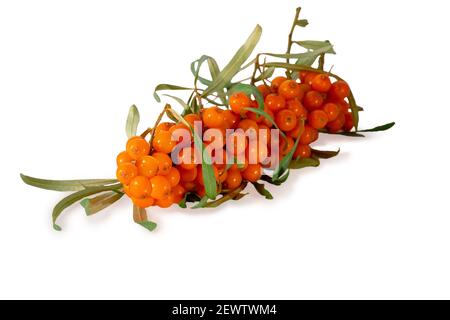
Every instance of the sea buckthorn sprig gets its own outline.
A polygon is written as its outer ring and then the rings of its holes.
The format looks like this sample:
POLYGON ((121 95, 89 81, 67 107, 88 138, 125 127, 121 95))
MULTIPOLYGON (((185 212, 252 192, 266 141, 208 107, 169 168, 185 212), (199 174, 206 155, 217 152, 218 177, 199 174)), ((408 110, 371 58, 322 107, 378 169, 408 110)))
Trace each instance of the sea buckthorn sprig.
POLYGON ((191 69, 194 79, 193 87, 164 84, 157 85, 154 92, 155 99, 160 102, 159 92, 165 90, 191 92, 186 100, 175 95, 165 95, 180 104, 184 110, 179 113, 167 103, 154 124, 139 135, 137 131, 140 120, 139 111, 135 105, 130 108, 126 124, 127 142, 116 158, 116 179, 60 180, 46 180, 20 175, 24 182, 36 187, 52 190, 74 192, 56 204, 52 215, 53 225, 56 230, 62 230, 55 222, 65 208, 79 201, 88 215, 94 214, 113 204, 125 195, 133 202, 133 220, 150 231, 156 229, 156 223, 148 219, 146 208, 153 207, 168 208, 175 204, 185 209, 191 203, 190 208, 214 208, 230 200, 239 200, 245 196, 244 190, 250 183, 265 199, 274 199, 264 184, 282 185, 288 178, 291 170, 318 166, 321 159, 327 159, 338 155, 339 151, 316 150, 313 145, 322 134, 337 134, 362 138, 364 132, 384 131, 392 127, 394 122, 367 130, 359 130, 359 113, 363 109, 358 106, 348 83, 340 77, 324 69, 326 54, 336 54, 330 41, 297 41, 293 39, 294 29, 307 26, 308 22, 299 18, 301 11, 298 7, 288 38, 288 44, 286 53, 260 53, 246 64, 261 36, 262 30, 259 24, 226 66, 221 71, 215 59, 205 55, 191 63, 191 69), (236 76, 251 70, 251 76, 239 81, 235 80, 236 76), (201 70, 206 62, 211 77, 201 76, 201 70), (303 52, 292 53, 294 47, 303 48, 303 52))

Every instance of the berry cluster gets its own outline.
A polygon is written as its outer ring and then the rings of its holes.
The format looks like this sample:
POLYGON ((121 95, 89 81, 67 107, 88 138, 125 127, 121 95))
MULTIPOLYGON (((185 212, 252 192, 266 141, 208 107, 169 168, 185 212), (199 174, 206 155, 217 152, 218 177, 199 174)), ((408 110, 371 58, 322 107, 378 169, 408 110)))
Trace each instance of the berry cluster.
POLYGON ((165 208, 181 201, 187 192, 195 193, 200 199, 206 195, 202 171, 202 164, 198 162, 198 152, 191 139, 182 145, 183 135, 178 133, 183 130, 192 138, 192 129, 199 124, 204 145, 214 144, 223 150, 222 154, 213 156, 212 164, 218 191, 225 190, 229 192, 240 187, 244 181, 256 182, 261 178, 264 168, 273 169, 283 157, 290 153, 298 139, 298 143, 293 155, 294 159, 311 158, 311 149, 309 145, 318 139, 319 129, 334 132, 342 130, 350 131, 353 127, 353 119, 346 99, 349 93, 349 86, 343 81, 331 82, 327 74, 304 72, 300 74, 300 82, 282 77, 275 77, 270 84, 262 84, 257 87, 264 100, 264 112, 255 112, 259 107, 258 102, 243 92, 233 93, 229 99, 229 110, 216 106, 201 108, 198 114, 187 114, 179 122, 163 122, 158 124, 149 143, 144 137, 136 136, 128 140, 126 149, 117 156, 117 177, 124 187, 124 191, 133 201, 135 205, 143 208, 155 205, 165 208), (271 132, 274 128, 283 136, 274 143, 271 132), (249 138, 251 131, 255 132, 256 144, 250 144, 249 138), (278 152, 276 164, 270 156, 274 151, 278 152), (213 135, 208 134, 211 129, 215 130, 213 135), (179 144, 181 148, 176 149, 179 144))

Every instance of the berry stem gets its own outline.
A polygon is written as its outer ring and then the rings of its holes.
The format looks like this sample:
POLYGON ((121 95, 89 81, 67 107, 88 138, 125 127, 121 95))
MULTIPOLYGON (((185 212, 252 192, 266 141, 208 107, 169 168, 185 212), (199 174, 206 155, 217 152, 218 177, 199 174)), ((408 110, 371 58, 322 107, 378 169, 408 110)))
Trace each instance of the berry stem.
MULTIPOLYGON (((297 24, 298 19, 300 15, 301 9, 299 6, 296 10, 296 12, 291 28, 290 32, 288 36, 288 44, 286 54, 290 54, 291 53, 291 49, 293 44, 293 39, 292 41, 294 31, 297 24)), ((289 63, 290 63, 290 59, 288 58, 286 58, 286 62, 289 63)))

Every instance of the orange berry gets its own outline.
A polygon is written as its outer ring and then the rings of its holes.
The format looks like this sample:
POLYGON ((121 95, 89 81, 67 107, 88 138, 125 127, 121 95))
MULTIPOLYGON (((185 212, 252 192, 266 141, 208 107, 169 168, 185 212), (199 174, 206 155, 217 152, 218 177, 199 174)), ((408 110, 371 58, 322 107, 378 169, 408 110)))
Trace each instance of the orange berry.
POLYGON ((260 164, 249 164, 247 168, 246 169, 242 171, 242 177, 247 180, 251 182, 255 182, 259 180, 261 178, 262 172, 262 168, 260 164))
POLYGON ((340 112, 337 118, 333 121, 328 123, 326 128, 329 132, 334 133, 339 132, 343 127, 345 123, 345 114, 342 112, 340 112))
POLYGON ((342 100, 349 96, 350 90, 348 84, 344 81, 339 80, 339 81, 334 82, 331 86, 329 93, 330 97, 334 99, 342 100))
POLYGON ((172 187, 173 187, 179 183, 180 179, 180 172, 174 167, 172 167, 169 171, 169 173, 165 176, 169 181, 172 187))
POLYGON ((184 169, 183 167, 179 167, 180 179, 184 182, 191 182, 195 180, 197 176, 197 167, 195 166, 191 169, 184 169))
POLYGON ((133 137, 128 140, 126 146, 126 150, 128 154, 132 159, 137 160, 143 156, 148 155, 148 154, 150 150, 150 146, 148 142, 143 138, 139 136, 135 136, 137 137, 133 137))
POLYGON ((186 192, 194 190, 196 187, 196 183, 194 182, 182 182, 182 184, 183 188, 187 191, 186 192))
POLYGON ((136 166, 134 164, 130 163, 124 163, 120 165, 119 165, 116 171, 116 176, 119 181, 123 184, 125 185, 129 184, 132 179, 138 175, 138 170, 136 166))
POLYGON ((248 130, 254 130, 257 134, 258 126, 258 125, 256 121, 249 119, 243 119, 238 123, 237 128, 242 129, 246 134, 248 130))
POLYGON ((171 159, 167 154, 159 152, 156 152, 151 155, 158 160, 158 175, 165 175, 169 173, 171 166, 172 168, 172 163, 171 159))
POLYGON ((241 92, 237 92, 237 93, 232 94, 230 98, 229 99, 229 104, 231 108, 231 109, 234 113, 239 115, 245 112, 244 109, 250 107, 251 103, 250 99, 245 93, 241 92))
POLYGON ((296 127, 292 130, 287 133, 289 136, 295 139, 296 139, 303 133, 305 124, 304 125, 304 121, 298 121, 296 127))
POLYGON ((258 135, 258 139, 262 139, 267 142, 265 143, 268 145, 270 144, 271 136, 271 132, 270 128, 266 125, 264 124, 260 124, 259 127, 258 135))
POLYGON ((121 151, 123 152, 119 153, 116 159, 117 166, 118 165, 125 163, 132 163, 133 160, 126 151, 121 151))
POLYGON ((266 105, 271 111, 276 112, 280 110, 285 108, 286 104, 285 98, 282 96, 275 94, 270 94, 266 97, 265 102, 266 105))
POLYGON ((196 167, 195 160, 195 153, 196 151, 194 147, 185 147, 180 151, 178 163, 181 167, 187 170, 192 169, 196 167))
POLYGON ((175 141, 173 142, 176 144, 181 142, 185 143, 184 139, 190 137, 192 138, 192 133, 189 128, 189 127, 182 123, 178 123, 174 125, 167 131, 171 134, 171 139, 175 141), (186 131, 181 131, 181 130, 185 130, 186 131))
POLYGON ((132 198, 133 203, 137 206, 141 208, 145 208, 149 207, 153 205, 155 201, 155 199, 151 197, 147 197, 145 198, 132 198))
POLYGON ((226 180, 228 173, 228 171, 224 167, 220 169, 218 169, 218 180, 221 184, 222 183, 226 180))
POLYGON ((272 92, 278 92, 278 90, 282 83, 286 81, 287 79, 286 77, 280 76, 278 77, 276 77, 272 80, 271 85, 272 92))
POLYGON ((236 169, 230 169, 229 171, 228 169, 228 174, 226 180, 225 179, 225 184, 228 189, 233 190, 237 188, 241 185, 242 181, 242 176, 240 171, 236 169))
POLYGON ((178 203, 184 198, 186 191, 184 187, 181 185, 179 184, 173 187, 172 188, 173 201, 174 203, 178 203))
POLYGON ((311 86, 313 90, 323 93, 325 93, 329 91, 331 87, 331 82, 329 77, 325 74, 319 74, 315 76, 312 81, 311 86))
POLYGON ((168 131, 159 131, 155 136, 152 143, 153 148, 158 152, 169 153, 172 151, 176 144, 176 142, 172 140, 172 136, 170 132, 168 131))
POLYGON ((315 110, 320 108, 322 105, 324 101, 323 95, 316 91, 308 91, 303 99, 303 104, 309 112, 310 111, 315 110))
POLYGON ((287 101, 287 108, 290 110, 292 110, 297 118, 306 119, 308 111, 306 109, 298 99, 292 99, 287 101))
POLYGON ((311 125, 305 125, 304 130, 300 138, 299 144, 308 145, 318 139, 318 131, 310 126, 311 125))
POLYGON ((155 204, 161 208, 167 208, 171 206, 174 202, 174 198, 172 194, 171 192, 168 196, 162 199, 157 199, 155 204))
POLYGON ((276 123, 279 129, 283 131, 289 131, 294 129, 297 124, 297 119, 295 113, 291 110, 287 109, 283 109, 276 113, 275 120, 276 123))
POLYGON ((303 98, 304 93, 295 80, 286 80, 279 86, 278 90, 278 94, 282 96, 287 100, 296 98, 301 99, 303 98))
POLYGON ((129 191, 133 198, 145 198, 150 196, 152 192, 152 186, 149 179, 143 176, 137 176, 131 180, 129 187, 129 191))
POLYGON ((174 124, 174 123, 165 122, 161 122, 156 128, 155 130, 155 134, 156 134, 161 131, 169 131, 170 129, 174 124))
POLYGON ((257 88, 263 97, 264 98, 269 94, 271 93, 271 90, 267 85, 263 84, 262 84, 257 87, 257 88))
POLYGON ((345 120, 343 128, 345 132, 346 131, 348 132, 351 131, 353 129, 354 125, 353 117, 351 113, 345 113, 345 120))
POLYGON ((225 110, 223 111, 224 123, 224 128, 227 129, 235 128, 235 127, 240 119, 240 116, 236 114, 230 110, 225 110))
POLYGON ((189 114, 184 116, 184 120, 189 123, 191 127, 194 127, 196 121, 201 121, 201 120, 200 116, 196 114, 189 114))
POLYGON ((312 127, 316 129, 321 129, 325 127, 328 122, 328 118, 326 113, 322 110, 313 110, 308 116, 308 124, 312 127))
POLYGON ((138 169, 139 175, 146 176, 144 177, 150 178, 156 175, 158 171, 158 167, 159 165, 158 161, 155 157, 151 156, 145 156, 141 158, 136 162, 136 165, 138 169))
POLYGON ((308 145, 304 145, 300 144, 297 147, 295 152, 294 153, 294 158, 310 158, 311 156, 311 149, 308 145))
POLYGON ((212 107, 208 108, 204 108, 202 114, 202 119, 205 126, 209 128, 219 128, 223 126, 224 124, 224 119, 223 110, 217 107, 212 107))
POLYGON ((151 193, 151 197, 152 197, 158 200, 159 199, 163 199, 169 196, 171 192, 171 187, 170 182, 166 177, 159 175, 156 176, 150 179, 151 187, 152 188, 151 193))
POLYGON ((233 155, 237 155, 243 153, 245 150, 247 146, 247 138, 243 132, 241 131, 236 131, 226 136, 226 150, 233 155))
POLYGON ((322 108, 323 110, 327 115, 329 122, 331 122, 337 119, 339 112, 340 111, 338 106, 334 103, 326 103, 322 108))
POLYGON ((308 72, 304 78, 304 81, 301 82, 304 84, 306 84, 310 86, 312 85, 313 79, 319 74, 316 72, 308 72))

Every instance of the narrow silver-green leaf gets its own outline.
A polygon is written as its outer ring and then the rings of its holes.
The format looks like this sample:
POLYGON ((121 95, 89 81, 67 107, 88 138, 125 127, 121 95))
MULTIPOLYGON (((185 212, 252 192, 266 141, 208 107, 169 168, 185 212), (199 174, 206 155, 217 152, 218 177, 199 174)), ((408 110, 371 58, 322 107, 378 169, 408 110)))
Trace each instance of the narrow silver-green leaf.
POLYGON ((88 187, 95 187, 109 185, 119 182, 115 179, 95 179, 73 180, 55 180, 41 179, 20 174, 20 176, 24 183, 28 184, 28 185, 43 189, 57 191, 77 191, 82 190, 88 187))
POLYGON ((90 187, 80 191, 78 191, 66 197, 59 202, 55 206, 52 214, 52 218, 53 226, 55 230, 60 231, 61 227, 56 224, 56 220, 65 209, 75 203, 83 199, 92 195, 104 192, 109 191, 119 190, 123 186, 120 184, 114 184, 114 185, 94 187, 90 187))
POLYGON ((266 199, 271 200, 273 199, 273 197, 271 193, 265 188, 264 184, 256 182, 252 182, 253 185, 259 194, 265 197, 266 199))
POLYGON ((292 160, 290 164, 289 165, 290 169, 299 169, 309 167, 316 167, 320 165, 320 163, 319 159, 311 158, 300 158, 302 159, 298 159, 292 160))
POLYGON ((150 231, 156 230, 157 224, 153 222, 148 220, 148 218, 147 213, 145 208, 141 208, 135 205, 133 205, 133 218, 134 222, 145 228, 150 231))
POLYGON ((296 140, 293 147, 288 154, 283 157, 278 166, 274 171, 273 175, 272 176, 272 180, 275 182, 279 180, 279 178, 281 178, 285 172, 285 171, 289 169, 292 158, 295 151, 299 143, 301 135, 296 140))
POLYGON ((203 96, 207 96, 212 93, 224 88, 226 84, 230 82, 235 75, 239 72, 241 67, 247 60, 253 51, 260 39, 262 33, 262 29, 258 24, 252 33, 244 44, 236 53, 230 61, 218 75, 203 93, 202 97, 203 96))
POLYGON ((184 87, 176 85, 166 84, 160 84, 155 87, 155 88, 153 96, 157 102, 161 102, 161 100, 158 94, 157 93, 158 91, 167 90, 195 90, 192 88, 184 87))
POLYGON ((204 153, 205 147, 201 138, 194 131, 194 144, 196 149, 201 152, 202 158, 202 173, 204 184, 206 194, 209 199, 214 200, 217 196, 217 185, 214 173, 212 166, 212 162, 210 156, 205 151, 204 153))
POLYGON ((173 99, 179 103, 183 108, 183 112, 187 110, 190 110, 190 108, 188 104, 184 102, 181 98, 171 95, 167 94, 166 94, 164 94, 162 95, 173 99))
POLYGON ((325 53, 335 54, 335 52, 332 45, 328 40, 324 41, 308 40, 304 41, 299 41, 293 42, 304 48, 310 50, 317 50, 322 48, 331 47, 330 51, 325 53))
POLYGON ((340 149, 339 149, 336 151, 329 151, 321 150, 311 149, 312 153, 312 155, 318 158, 327 159, 328 159, 332 158, 336 156, 340 153, 340 149))
POLYGON ((83 199, 80 203, 83 207, 85 209, 86 215, 90 216, 108 207, 120 199, 124 194, 121 192, 114 191, 110 191, 99 195, 93 198, 87 198, 83 199))
POLYGON ((374 132, 385 131, 391 128, 395 125, 395 122, 390 122, 392 123, 389 123, 375 127, 371 129, 358 130, 360 131, 357 132, 374 132))
POLYGON ((209 198, 205 194, 205 196, 201 198, 201 199, 196 205, 192 206, 192 209, 204 208, 207 204, 209 198))
POLYGON ((271 67, 270 68, 266 68, 255 80, 256 82, 264 80, 269 78, 273 76, 275 69, 276 68, 271 67))
POLYGON ((300 19, 296 21, 295 25, 302 27, 306 27, 309 23, 308 20, 304 19, 300 19))
POLYGON ((129 111, 126 123, 126 133, 128 138, 130 138, 137 135, 137 129, 140 119, 140 115, 138 110, 136 106, 132 105, 129 110, 129 111))

